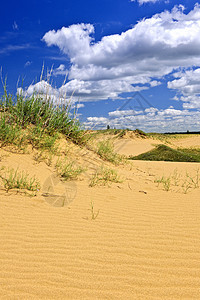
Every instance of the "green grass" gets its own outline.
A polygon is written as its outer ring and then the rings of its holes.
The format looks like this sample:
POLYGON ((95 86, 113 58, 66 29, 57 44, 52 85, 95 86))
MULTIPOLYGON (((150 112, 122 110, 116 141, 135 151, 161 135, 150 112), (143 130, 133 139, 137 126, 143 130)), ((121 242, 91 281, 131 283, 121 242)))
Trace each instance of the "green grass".
POLYGON ((21 148, 24 143, 25 139, 25 136, 22 131, 21 127, 16 124, 12 124, 11 122, 8 122, 6 117, 4 116, 6 115, 1 115, 0 120, 0 146, 3 147, 6 145, 13 145, 19 147, 17 148, 21 148))
POLYGON ((12 189, 22 190, 26 190, 35 192, 39 191, 40 187, 40 184, 38 180, 34 177, 32 177, 30 178, 28 174, 23 171, 20 171, 8 168, 2 167, 1 166, 0 173, 0 178, 6 191, 7 192, 12 189))
POLYGON ((0 146, 3 147, 12 144, 20 148, 21 147, 29 142, 36 148, 48 149, 52 150, 58 137, 58 134, 63 134, 66 138, 70 139, 75 143, 79 144, 83 143, 83 131, 79 122, 76 118, 76 112, 72 113, 69 99, 63 104, 56 105, 47 95, 43 97, 40 95, 35 95, 28 97, 19 94, 15 97, 7 92, 6 87, 4 89, 4 94, 0 100, 0 146))
POLYGON ((99 213, 99 209, 95 214, 94 208, 94 204, 91 200, 91 209, 90 207, 91 215, 91 220, 94 220, 98 217, 99 213))
POLYGON ((90 183, 89 186, 92 187, 96 185, 104 185, 102 186, 108 185, 108 184, 113 182, 116 183, 120 183, 122 182, 119 177, 116 171, 112 169, 101 166, 101 168, 97 169, 97 170, 93 177, 92 178, 90 183))
POLYGON ((165 161, 184 162, 200 162, 200 149, 173 149, 165 145, 157 145, 154 149, 148 152, 141 154, 137 156, 131 156, 130 159, 133 160, 139 160, 158 161, 165 161))
POLYGON ((109 141, 101 141, 103 142, 99 142, 97 148, 97 153, 102 159, 110 162, 116 165, 118 165, 124 162, 124 157, 114 152, 114 148, 113 144, 109 141))
POLYGON ((57 163, 56 164, 56 170, 58 174, 59 175, 65 180, 76 180, 80 174, 84 172, 86 170, 79 166, 76 166, 75 162, 68 162, 65 160, 58 159, 57 163))
POLYGON ((155 179, 154 182, 157 183, 158 187, 162 184, 163 190, 168 191, 172 189, 176 191, 176 192, 181 190, 184 194, 187 194, 189 190, 196 189, 200 188, 199 187, 199 182, 200 178, 199 173, 199 169, 196 170, 196 174, 191 175, 186 171, 185 175, 181 173, 178 173, 177 169, 175 169, 173 173, 173 174, 170 175, 166 177, 167 176, 163 176, 160 178, 155 179))

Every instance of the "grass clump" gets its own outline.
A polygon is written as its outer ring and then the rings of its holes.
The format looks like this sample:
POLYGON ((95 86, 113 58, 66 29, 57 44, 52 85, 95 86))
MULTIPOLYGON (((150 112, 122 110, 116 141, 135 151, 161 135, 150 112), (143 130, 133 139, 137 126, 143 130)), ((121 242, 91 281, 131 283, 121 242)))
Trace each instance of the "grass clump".
POLYGON ((65 160, 61 160, 59 158, 56 164, 56 169, 58 174, 65 180, 76 180, 80 174, 84 172, 84 169, 82 167, 78 166, 76 166, 75 162, 68 162, 65 160))
POLYGON ((13 145, 19 147, 17 148, 22 148, 22 146, 25 140, 25 137, 21 130, 20 126, 19 126, 15 124, 14 125, 8 121, 5 115, 1 115, 3 116, 0 116, 0 146, 3 147, 6 145, 13 145))
POLYGON ((40 187, 40 184, 38 180, 34 177, 32 177, 30 178, 28 174, 23 171, 20 172, 20 171, 8 168, 2 167, 0 170, 0 178, 6 191, 7 192, 12 189, 22 190, 26 190, 35 192, 39 191, 40 187))
POLYGON ((0 138, 1 146, 5 146, 9 144, 13 144, 20 147, 27 142, 31 142, 32 145, 37 148, 52 149, 59 134, 63 134, 67 138, 71 139, 74 143, 82 143, 83 132, 80 124, 76 117, 76 112, 71 113, 71 109, 70 100, 65 100, 62 104, 59 98, 57 104, 52 100, 50 96, 46 95, 35 94, 30 97, 27 97, 22 94, 19 94, 15 97, 7 93, 6 86, 5 84, 4 90, 4 94, 0 100, 0 138))
POLYGON ((31 128, 30 128, 27 138, 32 146, 34 148, 43 150, 48 150, 52 153, 56 153, 58 149, 57 141, 58 139, 58 135, 55 131, 54 135, 50 135, 47 133, 46 133, 44 129, 39 126, 31 128))
POLYGON ((148 152, 141 154, 137 156, 131 156, 130 159, 133 160, 140 160, 159 161, 165 161, 184 162, 200 162, 200 149, 198 152, 197 150, 193 151, 190 149, 173 149, 165 145, 157 145, 154 149, 148 152))
POLYGON ((102 185, 104 186, 108 184, 113 182, 116 183, 120 183, 122 182, 119 177, 116 171, 112 169, 101 166, 101 168, 97 169, 97 170, 93 177, 92 178, 90 183, 89 186, 92 187, 96 185, 102 185))
POLYGON ((110 141, 103 141, 98 143, 97 153, 102 159, 110 162, 116 165, 117 165, 123 162, 124 161, 124 157, 114 152, 114 148, 110 141))

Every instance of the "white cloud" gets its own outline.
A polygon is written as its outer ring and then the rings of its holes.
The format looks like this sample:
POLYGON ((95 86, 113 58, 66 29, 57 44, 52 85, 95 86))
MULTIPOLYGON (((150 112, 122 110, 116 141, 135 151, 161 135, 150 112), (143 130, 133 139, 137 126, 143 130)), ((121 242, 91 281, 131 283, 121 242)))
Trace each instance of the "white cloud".
POLYGON ((0 54, 8 54, 10 52, 22 50, 27 49, 31 47, 30 44, 24 44, 22 45, 9 45, 5 47, 0 49, 0 54))
POLYGON ((124 111, 120 115, 120 111, 110 112, 109 114, 109 118, 97 117, 89 117, 85 123, 85 127, 100 128, 105 128, 109 124, 113 128, 127 128, 134 129, 138 128, 143 130, 147 132, 161 132, 174 131, 199 130, 200 124, 200 111, 177 110, 173 108, 163 109, 165 110, 159 110, 155 108, 151 107, 142 112, 136 112, 132 110, 128 111, 128 109, 124 115, 124 111))
POLYGON ((154 80, 150 82, 150 86, 153 87, 157 87, 155 86, 161 85, 161 82, 159 81, 154 80))
MULTIPOLYGON (((146 108, 143 112, 124 109, 110 112, 107 117, 98 117, 94 116, 88 117, 86 125, 92 127, 96 124, 100 127, 108 124, 117 128, 128 127, 133 129, 138 127, 146 131, 166 131, 200 129, 200 111, 187 111, 192 108, 200 108, 200 29, 200 5, 196 4, 193 10, 185 14, 183 5, 175 6, 171 12, 167 11, 157 14, 148 19, 143 19, 132 28, 120 34, 105 36, 97 43, 94 39, 94 26, 90 24, 76 24, 56 31, 52 30, 46 33, 43 38, 48 46, 57 46, 66 57, 66 59, 71 65, 68 71, 68 82, 63 86, 57 89, 50 86, 48 82, 42 81, 30 86, 25 92, 29 95, 34 92, 52 95, 52 99, 60 98, 67 99, 73 95, 73 103, 78 102, 112 99, 121 99, 121 94, 144 90, 159 85, 166 75, 174 72, 174 79, 168 83, 168 88, 177 91, 176 100, 183 101, 183 110, 178 110, 171 107, 164 110, 159 110, 155 108, 146 108)), ((54 75, 63 75, 67 73, 66 65, 62 64, 54 71, 54 75)))
MULTIPOLYGON (((161 0, 137 0, 139 4, 141 5, 147 3, 155 3, 161 0)), ((131 0, 131 2, 135 2, 136 0, 131 0)))
POLYGON ((180 100, 184 102, 182 107, 189 109, 196 108, 200 108, 200 68, 195 69, 183 70, 174 74, 175 80, 171 81, 168 82, 168 88, 171 89, 176 90, 178 94, 175 96, 174 100, 180 100))
POLYGON ((59 67, 54 70, 53 71, 53 75, 55 76, 60 75, 67 76, 68 72, 69 72, 66 68, 64 64, 60 64, 59 67))
MULTIPOLYGON (((139 22, 132 28, 122 33, 103 37, 99 42, 95 42, 94 37, 95 30, 93 24, 78 24, 69 26, 68 28, 64 27, 56 31, 52 30, 46 33, 43 38, 48 46, 57 46, 71 63, 68 76, 71 81, 68 86, 81 90, 78 96, 90 95, 89 100, 105 99, 111 97, 115 98, 120 97, 120 93, 127 92, 131 92, 138 89, 131 86, 140 84, 140 90, 147 88, 148 83, 150 88, 161 83, 159 79, 180 67, 198 66, 200 59, 200 5, 196 4, 193 10, 186 14, 182 5, 174 7, 171 12, 167 11, 157 14, 148 19, 144 19, 139 22), (96 90, 103 87, 104 91, 96 90), (74 82, 79 85, 76 88, 74 82)), ((66 71, 57 69, 54 74, 64 73, 66 71)))
POLYGON ((24 95, 25 97, 29 97, 33 95, 38 95, 45 100, 50 100, 54 102, 56 104, 58 104, 66 102, 70 102, 71 105, 74 105, 75 101, 74 101, 68 97, 67 97, 66 93, 61 93, 63 92, 59 89, 54 88, 47 82, 43 80, 35 84, 31 84, 27 89, 18 88, 16 93, 24 95))
POLYGON ((18 24, 17 24, 15 20, 12 27, 13 27, 13 30, 18 30, 19 28, 18 24))
POLYGON ((119 99, 120 97, 119 95, 125 91, 128 92, 134 92, 146 89, 149 87, 132 86, 130 82, 125 80, 117 80, 117 79, 112 81, 112 85, 111 87, 111 82, 110 80, 88 81, 73 79, 60 88, 59 90, 62 94, 66 94, 69 98, 73 94, 73 98, 77 100, 79 99, 83 102, 90 101, 96 101, 110 99, 119 99))
MULTIPOLYGON (((155 15, 149 19, 145 19, 139 22, 132 28, 123 33, 108 36, 104 36, 100 42, 95 43, 90 35, 94 32, 94 26, 90 24, 81 24, 73 25, 67 28, 64 27, 56 32, 55 30, 47 32, 42 39, 50 46, 55 45, 59 47, 61 51, 68 55, 74 67, 81 70, 87 66, 92 78, 94 75, 94 67, 101 67, 100 72, 103 73, 105 68, 106 71, 112 69, 112 76, 116 75, 125 76, 131 76, 149 70, 150 73, 156 69, 153 63, 160 64, 161 60, 165 66, 172 68, 177 66, 190 64, 195 60, 192 56, 199 58, 200 54, 198 48, 200 44, 200 6, 196 5, 194 9, 188 15, 184 15, 182 6, 176 7, 170 12, 166 11, 155 15), (120 74, 114 74, 114 72, 120 71, 120 74), (149 66, 147 61, 152 62, 149 66), (132 70, 132 64, 134 67, 132 70)), ((164 70, 160 71, 165 74, 164 70)))
POLYGON ((77 109, 82 108, 86 105, 83 105, 85 104, 79 103, 76 105, 77 109))
POLYGON ((109 117, 114 118, 118 117, 131 116, 136 115, 141 113, 141 111, 136 111, 132 109, 130 110, 119 110, 113 111, 108 113, 109 117))

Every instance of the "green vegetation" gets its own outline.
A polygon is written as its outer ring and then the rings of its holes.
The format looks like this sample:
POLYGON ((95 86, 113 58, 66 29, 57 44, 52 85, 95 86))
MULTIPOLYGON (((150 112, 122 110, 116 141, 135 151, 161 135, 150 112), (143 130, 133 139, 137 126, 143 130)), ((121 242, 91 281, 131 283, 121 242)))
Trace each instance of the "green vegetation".
POLYGON ((110 183, 115 182, 113 183, 118 183, 122 182, 119 177, 116 171, 112 169, 107 168, 103 166, 100 167, 102 168, 97 169, 97 170, 93 177, 92 178, 89 186, 92 187, 96 185, 102 185, 104 186, 110 183))
POLYGON ((14 125, 8 120, 5 114, 1 114, 0 117, 0 146, 2 147, 6 145, 13 145, 18 147, 21 148, 25 140, 25 136, 23 135, 21 127, 16 124, 14 125))
POLYGON ((116 165, 118 165, 124 161, 124 157, 114 152, 114 148, 110 141, 101 141, 103 142, 99 142, 98 145, 97 153, 102 159, 110 162, 116 165))
POLYGON ((154 180, 154 182, 158 184, 158 187, 161 183, 162 185, 164 190, 167 191, 168 191, 173 188, 174 190, 175 188, 178 192, 179 191, 181 187, 181 191, 185 194, 187 194, 189 190, 199 188, 199 179, 200 181, 199 174, 199 169, 196 170, 196 174, 192 176, 187 171, 184 177, 183 175, 178 173, 176 168, 176 170, 174 170, 173 174, 167 177, 163 176, 160 178, 154 180))
POLYGON ((39 191, 40 187, 40 183, 39 182, 35 177, 29 178, 29 175, 23 171, 20 172, 20 171, 8 168, 2 167, 1 166, 0 173, 0 178, 6 191, 7 192, 12 189, 22 190, 26 190, 35 192, 39 191))
POLYGON ((155 182, 156 184, 157 182, 158 186, 162 183, 163 185, 163 187, 165 191, 169 191, 170 189, 171 183, 171 179, 172 178, 168 177, 167 178, 163 176, 159 179, 156 179, 155 182))
POLYGON ((60 160, 59 158, 56 164, 56 169, 58 174, 65 180, 73 180, 77 179, 79 175, 85 171, 82 167, 78 166, 77 167, 75 162, 68 162, 65 160, 60 160))
POLYGON ((59 105, 54 103, 48 95, 33 95, 29 98, 19 94, 15 97, 10 94, 8 95, 5 84, 4 94, 0 100, 0 146, 2 147, 11 144, 21 149, 26 143, 31 143, 34 148, 43 149, 48 149, 55 152, 55 144, 60 134, 62 134, 76 143, 82 143, 82 139, 83 133, 79 122, 76 118, 76 112, 71 115, 71 107, 69 101, 59 105))
POLYGON ((99 209, 97 213, 94 212, 94 204, 91 200, 91 209, 90 207, 91 215, 91 219, 94 220, 98 217, 99 213, 99 209))
POLYGON ((133 160, 140 160, 159 161, 165 161, 184 162, 200 162, 200 149, 173 149, 165 145, 157 145, 154 149, 148 152, 141 154, 137 156, 131 156, 130 159, 133 160))

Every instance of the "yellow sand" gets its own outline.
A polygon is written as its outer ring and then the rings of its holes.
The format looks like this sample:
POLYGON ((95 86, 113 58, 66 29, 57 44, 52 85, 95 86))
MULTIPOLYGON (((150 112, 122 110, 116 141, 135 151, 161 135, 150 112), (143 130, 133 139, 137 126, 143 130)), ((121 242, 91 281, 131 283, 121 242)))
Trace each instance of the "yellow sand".
MULTIPOLYGON (((200 189, 191 188, 185 195, 181 187, 172 186, 169 191, 165 191, 162 185, 156 186, 155 179, 163 175, 168 176, 176 172, 184 177, 186 171, 194 176, 199 165, 195 163, 179 163, 135 161, 130 165, 115 167, 125 182, 113 184, 109 187, 89 187, 89 177, 94 169, 103 163, 96 155, 87 151, 78 152, 78 146, 70 151, 78 161, 87 166, 86 175, 79 181, 63 184, 56 176, 54 170, 43 162, 37 165, 33 159, 33 154, 18 154, 0 150, 0 155, 10 155, 1 157, 0 164, 26 170, 32 175, 36 175, 42 183, 42 189, 36 197, 30 197, 12 192, 6 193, 1 186, 0 195, 0 234, 1 238, 0 255, 0 299, 137 299, 200 299, 200 189), (58 181, 54 183, 55 204, 54 197, 45 197, 45 189, 51 179, 53 174, 58 181), (95 214, 99 210, 99 214, 95 220, 91 220, 91 201, 93 201, 95 214)), ((126 151, 134 154, 133 146, 133 142, 126 144, 126 151)), ((144 140, 144 147, 145 151, 149 140, 144 140)), ((110 163, 105 164, 111 168, 110 163)))

